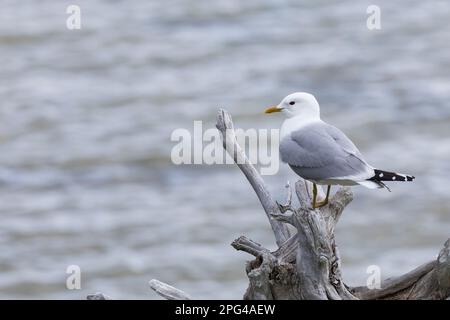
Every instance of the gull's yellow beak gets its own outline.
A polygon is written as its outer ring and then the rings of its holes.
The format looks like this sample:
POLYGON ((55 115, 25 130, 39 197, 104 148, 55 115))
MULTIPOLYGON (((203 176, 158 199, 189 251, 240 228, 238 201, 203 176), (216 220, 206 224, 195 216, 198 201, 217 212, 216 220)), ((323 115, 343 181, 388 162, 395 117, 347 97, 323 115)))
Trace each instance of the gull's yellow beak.
POLYGON ((266 114, 277 112, 279 112, 283 109, 281 109, 276 106, 272 106, 268 108, 265 111, 266 114))

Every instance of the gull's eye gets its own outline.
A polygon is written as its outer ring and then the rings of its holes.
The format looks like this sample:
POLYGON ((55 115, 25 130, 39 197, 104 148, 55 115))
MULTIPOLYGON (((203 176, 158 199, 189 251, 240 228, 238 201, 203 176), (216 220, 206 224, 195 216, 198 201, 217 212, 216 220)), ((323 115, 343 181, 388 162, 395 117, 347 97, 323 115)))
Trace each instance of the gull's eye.
POLYGON ((290 103, 289 101, 289 105, 294 105, 295 103, 295 101, 291 101, 290 103))

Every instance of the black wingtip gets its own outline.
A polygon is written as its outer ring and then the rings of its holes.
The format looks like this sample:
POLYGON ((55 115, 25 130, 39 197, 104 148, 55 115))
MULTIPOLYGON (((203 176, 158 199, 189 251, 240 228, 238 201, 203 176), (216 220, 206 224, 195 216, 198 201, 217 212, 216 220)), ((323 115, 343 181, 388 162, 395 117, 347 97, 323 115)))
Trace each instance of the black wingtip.
POLYGON ((368 180, 377 181, 414 181, 415 177, 416 176, 402 174, 376 169, 375 168, 374 173, 375 173, 373 177, 368 180))

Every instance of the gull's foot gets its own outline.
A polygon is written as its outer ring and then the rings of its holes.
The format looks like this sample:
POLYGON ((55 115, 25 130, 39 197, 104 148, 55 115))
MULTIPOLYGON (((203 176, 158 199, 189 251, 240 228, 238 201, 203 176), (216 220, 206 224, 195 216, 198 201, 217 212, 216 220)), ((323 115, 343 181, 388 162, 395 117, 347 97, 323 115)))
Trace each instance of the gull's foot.
POLYGON ((317 203, 317 187, 315 183, 313 185, 313 198, 312 202, 313 208, 314 209, 320 208, 328 204, 329 194, 330 196, 331 185, 328 185, 327 190, 326 196, 324 200, 322 201, 318 201, 317 203))
POLYGON ((322 207, 328 204, 328 198, 326 199, 325 200, 314 203, 313 204, 313 209, 321 208, 322 207))

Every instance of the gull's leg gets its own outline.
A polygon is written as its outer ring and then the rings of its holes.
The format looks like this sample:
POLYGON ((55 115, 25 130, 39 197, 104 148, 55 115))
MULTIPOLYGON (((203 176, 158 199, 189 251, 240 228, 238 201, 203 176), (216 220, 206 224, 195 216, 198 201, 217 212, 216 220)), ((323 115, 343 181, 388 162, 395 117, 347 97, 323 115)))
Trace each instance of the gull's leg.
POLYGON ((313 194, 312 205, 313 209, 316 209, 316 205, 317 193, 317 186, 314 182, 313 185, 313 194))
MULTIPOLYGON (((329 194, 330 196, 331 185, 328 185, 327 190, 326 196, 324 200, 320 202, 317 203, 315 202, 314 201, 315 207, 312 208, 316 209, 314 208, 319 208, 324 206, 328 204, 329 194)), ((317 192, 317 186, 316 188, 316 194, 317 192)))

